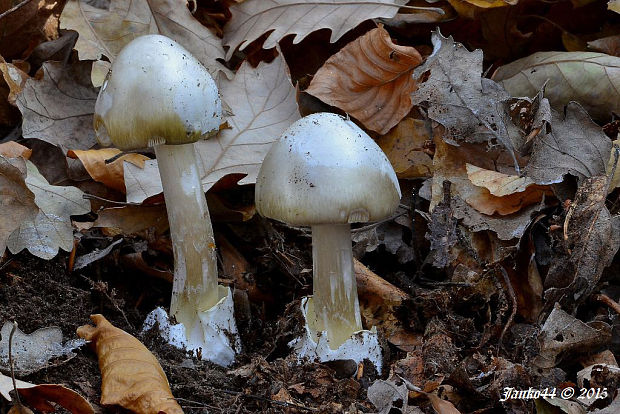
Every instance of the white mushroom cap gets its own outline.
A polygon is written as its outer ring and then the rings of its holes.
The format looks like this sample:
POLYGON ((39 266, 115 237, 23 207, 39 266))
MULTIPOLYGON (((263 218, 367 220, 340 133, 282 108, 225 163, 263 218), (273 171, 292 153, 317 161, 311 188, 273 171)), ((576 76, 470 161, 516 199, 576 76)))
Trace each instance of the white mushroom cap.
POLYGON ((300 119, 285 131, 280 139, 273 144, 262 164, 256 183, 256 208, 261 215, 295 225, 310 225, 334 223, 340 224, 381 220, 391 214, 398 206, 401 194, 396 175, 388 159, 376 143, 362 130, 349 120, 331 113, 316 113, 300 119))
POLYGON ((215 133, 219 129, 221 114, 221 103, 215 82, 203 65, 185 49, 173 40, 161 35, 146 35, 134 39, 123 48, 112 65, 111 71, 101 88, 95 107, 94 125, 98 140, 104 145, 112 144, 123 150, 144 148, 155 143, 183 144, 197 141, 202 135, 215 133))

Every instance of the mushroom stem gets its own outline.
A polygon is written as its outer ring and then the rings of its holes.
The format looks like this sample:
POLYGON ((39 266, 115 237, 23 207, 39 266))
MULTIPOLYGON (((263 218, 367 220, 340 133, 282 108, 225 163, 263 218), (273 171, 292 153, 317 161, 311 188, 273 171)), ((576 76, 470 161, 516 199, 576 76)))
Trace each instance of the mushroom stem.
POLYGON ((353 333, 362 329, 356 282, 353 265, 350 224, 322 224, 311 226, 312 232, 313 258, 313 305, 317 331, 327 331, 329 345, 331 349, 336 349, 351 337, 353 333))
POLYGON ((171 145, 154 145, 162 182, 168 217, 173 248, 175 265, 171 306, 171 315, 176 317, 177 321, 183 324, 188 334, 196 323, 198 313, 208 310, 218 302, 217 279, 217 263, 213 231, 205 196, 201 183, 193 144, 171 145))

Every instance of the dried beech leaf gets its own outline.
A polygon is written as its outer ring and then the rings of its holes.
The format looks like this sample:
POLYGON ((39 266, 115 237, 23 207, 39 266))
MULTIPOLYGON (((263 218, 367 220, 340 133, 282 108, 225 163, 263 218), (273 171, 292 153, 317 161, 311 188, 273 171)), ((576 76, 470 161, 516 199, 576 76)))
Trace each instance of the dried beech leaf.
POLYGON ((432 166, 433 162, 430 156, 424 151, 426 142, 431 140, 429 129, 425 121, 411 118, 405 118, 398 125, 385 135, 377 139, 376 141, 390 161, 398 177, 408 179, 415 178, 428 177, 432 175, 432 166))
POLYGON ((183 0, 112 0, 108 3, 101 3, 105 8, 98 7, 98 3, 84 0, 69 0, 61 17, 61 27, 78 31, 80 35, 76 47, 82 60, 99 60, 103 54, 113 61, 122 47, 138 36, 154 33, 159 33, 174 39, 194 55, 209 71, 215 77, 221 70, 229 76, 231 72, 216 60, 224 57, 224 51, 220 40, 192 16, 183 0))
POLYGON ((155 356, 137 339, 124 331, 115 327, 101 315, 97 314, 90 317, 96 326, 85 325, 77 329, 77 334, 82 338, 94 342, 99 360, 99 365, 102 376, 102 389, 101 403, 107 405, 119 405, 138 414, 146 414, 163 413, 170 414, 183 412, 171 393, 166 376, 155 356))
POLYGON ((504 110, 504 101, 510 99, 510 95, 500 86, 491 80, 481 77, 483 56, 481 49, 470 52, 461 44, 455 43, 452 37, 446 38, 437 32, 432 35, 434 51, 424 64, 415 69, 414 76, 418 78, 429 72, 428 79, 418 84, 418 89, 412 94, 413 104, 423 104, 428 107, 428 116, 445 127, 444 140, 455 143, 468 142, 485 142, 496 139, 511 155, 516 167, 517 163, 514 154, 513 136, 520 136, 520 133, 504 110))
POLYGON ((353 41, 327 60, 323 66, 317 71, 306 92, 333 106, 337 107, 359 120, 366 128, 384 134, 401 121, 412 108, 411 93, 416 89, 416 82, 412 76, 413 70, 422 62, 422 58, 415 48, 408 46, 400 46, 393 43, 387 31, 380 26, 353 41))
POLYGON ((83 198, 83 193, 75 187, 50 185, 31 162, 18 158, 7 160, 0 156, 0 189, 3 193, 3 205, 5 194, 8 194, 7 201, 12 208, 0 210, 0 228, 4 234, 0 234, 0 248, 2 248, 7 230, 14 228, 6 240, 6 244, 12 253, 17 253, 26 248, 34 255, 44 259, 52 259, 58 252, 59 248, 70 252, 73 248, 73 230, 71 225, 70 216, 90 212, 90 202, 83 198))
POLYGON ((13 141, 9 141, 4 143, 0 143, 0 156, 7 158, 14 158, 21 157, 25 159, 29 159, 32 153, 32 150, 24 146, 13 141))
POLYGON ((229 174, 247 174, 238 184, 254 184, 261 163, 272 144, 294 121, 300 118, 295 97, 295 89, 292 85, 286 64, 282 57, 278 56, 270 64, 260 63, 257 68, 252 68, 246 61, 242 64, 231 81, 223 79, 220 85, 220 91, 225 101, 230 104, 233 115, 227 118, 230 129, 224 129, 214 138, 200 141, 195 144, 201 171, 203 187, 205 191, 221 178, 229 174))
POLYGON ((496 213, 502 215, 510 214, 518 211, 523 207, 540 202, 545 195, 553 195, 552 189, 535 184, 531 178, 514 175, 505 174, 495 171, 485 169, 466 163, 467 175, 469 179, 475 186, 484 188, 489 191, 482 192, 464 200, 482 213, 491 215, 496 213))
POLYGON ((85 151, 79 150, 68 150, 67 157, 75 159, 79 159, 82 163, 91 177, 96 181, 102 183, 108 187, 125 193, 124 170, 123 165, 125 160, 139 167, 143 167, 145 162, 150 159, 143 155, 135 153, 125 154, 114 161, 106 165, 105 161, 120 153, 119 149, 111 148, 105 149, 89 150, 85 151))
POLYGON ((23 89, 17 98, 17 104, 24 117, 22 128, 24 138, 37 138, 63 148, 88 149, 94 145, 96 141, 92 123, 92 116, 98 92, 92 85, 90 75, 92 62, 84 61, 67 65, 62 62, 45 62, 42 67, 42 79, 28 79, 23 89))
POLYGON ((92 227, 102 228, 103 233, 109 236, 123 235, 126 236, 135 236, 140 235, 146 239, 148 232, 154 231, 156 235, 160 235, 169 229, 166 212, 165 205, 146 206, 128 206, 108 208, 102 210, 98 213, 98 217, 92 227))
POLYGON ((334 42, 347 32, 366 20, 382 17, 389 18, 396 14, 400 6, 405 4, 408 0, 376 0, 371 2, 358 0, 311 0, 302 2, 297 0, 262 0, 258 1, 248 1, 231 6, 232 20, 225 26, 223 44, 230 47, 225 55, 228 61, 238 47, 242 51, 252 42, 264 34, 270 32, 262 47, 268 49, 275 47, 278 41, 290 34, 294 34, 293 43, 298 43, 311 32, 326 28, 331 30, 330 42, 334 42))
POLYGON ((612 112, 620 113, 620 58, 596 52, 539 52, 501 67, 493 74, 493 79, 501 83, 505 89, 514 96, 534 96, 546 82, 545 96, 556 110, 561 111, 563 107, 571 101, 575 101, 581 104, 593 118, 605 120, 610 119, 612 112))
POLYGON ((584 109, 574 101, 567 106, 565 118, 559 112, 552 111, 551 133, 543 136, 540 135, 535 139, 531 157, 525 169, 525 174, 539 184, 549 184, 561 182, 565 174, 572 174, 580 179, 605 174, 611 148, 611 142, 599 126, 592 121, 584 109))
POLYGON ((21 399, 30 407, 43 412, 57 412, 57 407, 51 403, 59 405, 72 414, 94 414, 95 412, 91 404, 80 394, 60 384, 40 384, 32 387, 18 388, 21 399))

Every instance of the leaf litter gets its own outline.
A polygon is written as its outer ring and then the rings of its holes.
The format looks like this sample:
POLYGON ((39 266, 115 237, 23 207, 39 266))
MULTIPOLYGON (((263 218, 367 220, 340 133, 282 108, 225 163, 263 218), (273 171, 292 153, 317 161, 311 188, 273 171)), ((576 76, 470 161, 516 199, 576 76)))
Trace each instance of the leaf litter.
MULTIPOLYGON (((167 1, 112 2, 72 1, 41 13, 36 35, 26 25, 11 24, 9 38, 30 41, 0 44, 2 78, 0 116, 0 241, 9 246, 0 262, 0 320, 17 320, 26 332, 57 325, 69 341, 92 314, 103 314, 115 326, 136 337, 131 349, 147 347, 167 378, 172 392, 185 412, 440 412, 613 412, 618 403, 619 247, 618 171, 613 143, 617 141, 617 84, 611 20, 604 1, 562 3, 553 7, 513 2, 451 1, 437 6, 419 1, 341 2, 213 1, 185 4, 167 1), (166 345, 153 331, 137 333, 149 310, 169 303, 172 254, 156 161, 150 151, 126 155, 107 165, 108 153, 95 147, 89 119, 101 79, 120 47, 137 34, 152 32, 169 35, 195 54, 219 78, 220 92, 229 107, 219 135, 197 145, 222 268, 220 283, 235 287, 234 300, 245 351, 230 371, 209 365, 166 345), (308 231, 270 222, 255 215, 253 187, 256 171, 271 142, 294 120, 317 109, 348 114, 376 139, 397 171, 403 195, 398 213, 383 223, 353 226, 356 277, 363 323, 378 328, 388 370, 381 376, 368 364, 335 363, 294 365, 287 344, 301 333, 299 299, 312 291, 312 263, 308 231), (501 400, 505 388, 570 387, 611 389, 604 398, 582 399, 501 400), (418 22, 437 23, 445 37, 418 22), (410 62, 399 58, 415 50, 420 55, 410 62), (76 31, 58 31, 58 15, 62 26, 76 31), (610 53, 592 53, 587 45, 610 53)), ((84 395, 98 412, 116 410, 101 403, 101 374, 94 354, 84 346, 72 359, 52 358, 43 369, 22 377, 33 384, 59 382, 84 395)), ((21 394, 27 405, 42 410, 52 407, 21 394)), ((19 7, 0 18, 14 16, 19 7)))

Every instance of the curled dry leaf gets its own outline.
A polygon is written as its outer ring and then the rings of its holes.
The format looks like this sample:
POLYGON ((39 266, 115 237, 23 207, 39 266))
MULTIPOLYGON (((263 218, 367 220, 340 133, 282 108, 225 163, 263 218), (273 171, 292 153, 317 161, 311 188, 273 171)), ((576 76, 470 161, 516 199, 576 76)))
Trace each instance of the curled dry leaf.
POLYGON ((119 149, 111 148, 88 150, 68 150, 67 157, 80 160, 89 174, 95 181, 100 182, 108 187, 124 193, 126 191, 124 179, 124 161, 130 162, 138 167, 143 168, 145 161, 150 159, 142 154, 132 153, 126 154, 107 164, 104 162, 120 153, 119 149))
POLYGON ((531 178, 514 175, 505 174, 495 171, 484 169, 468 163, 466 165, 467 175, 469 179, 475 186, 484 188, 489 191, 484 191, 466 199, 467 203, 482 213, 491 215, 496 213, 502 215, 511 214, 520 210, 524 207, 540 202, 545 195, 552 195, 553 193, 549 187, 535 184, 531 178))
POLYGON ((392 17, 397 13, 400 6, 405 4, 408 0, 377 0, 372 2, 356 0, 312 0, 308 1, 288 0, 262 0, 258 1, 248 1, 231 6, 232 20, 225 26, 223 44, 229 47, 225 57, 228 61, 238 47, 242 51, 252 42, 264 34, 270 32, 262 47, 266 49, 275 47, 278 41, 290 34, 295 34, 293 42, 298 43, 311 32, 326 28, 331 29, 330 42, 334 42, 347 32, 366 20, 382 17, 388 18, 392 17))
POLYGON ((348 113, 357 119, 368 129, 385 134, 400 121, 412 109, 411 93, 416 89, 416 82, 412 76, 413 71, 422 61, 422 57, 415 48, 408 46, 400 46, 393 43, 387 31, 382 27, 378 27, 353 41, 327 60, 314 76, 306 92, 348 113))
POLYGON ((102 376, 102 392, 101 403, 107 405, 119 405, 138 414, 155 414, 159 413, 174 414, 183 412, 171 393, 166 376, 154 355, 139 341, 134 337, 122 330, 113 326, 103 315, 95 314, 90 317, 96 326, 86 325, 78 328, 77 333, 81 338, 94 342, 99 360, 99 365, 102 376))
POLYGON ((620 58, 596 52, 539 52, 503 66, 494 73, 493 79, 502 84, 505 89, 514 96, 534 96, 546 82, 545 96, 556 110, 561 111, 563 107, 571 101, 575 101, 581 104, 594 119, 609 120, 612 112, 620 113, 620 58))
POLYGON ((425 121, 411 118, 405 118, 398 125, 385 135, 377 139, 376 141, 390 161, 396 173, 398 178, 410 179, 414 178, 429 177, 432 175, 432 159, 425 151, 426 144, 431 140, 430 133, 430 129, 425 121))

